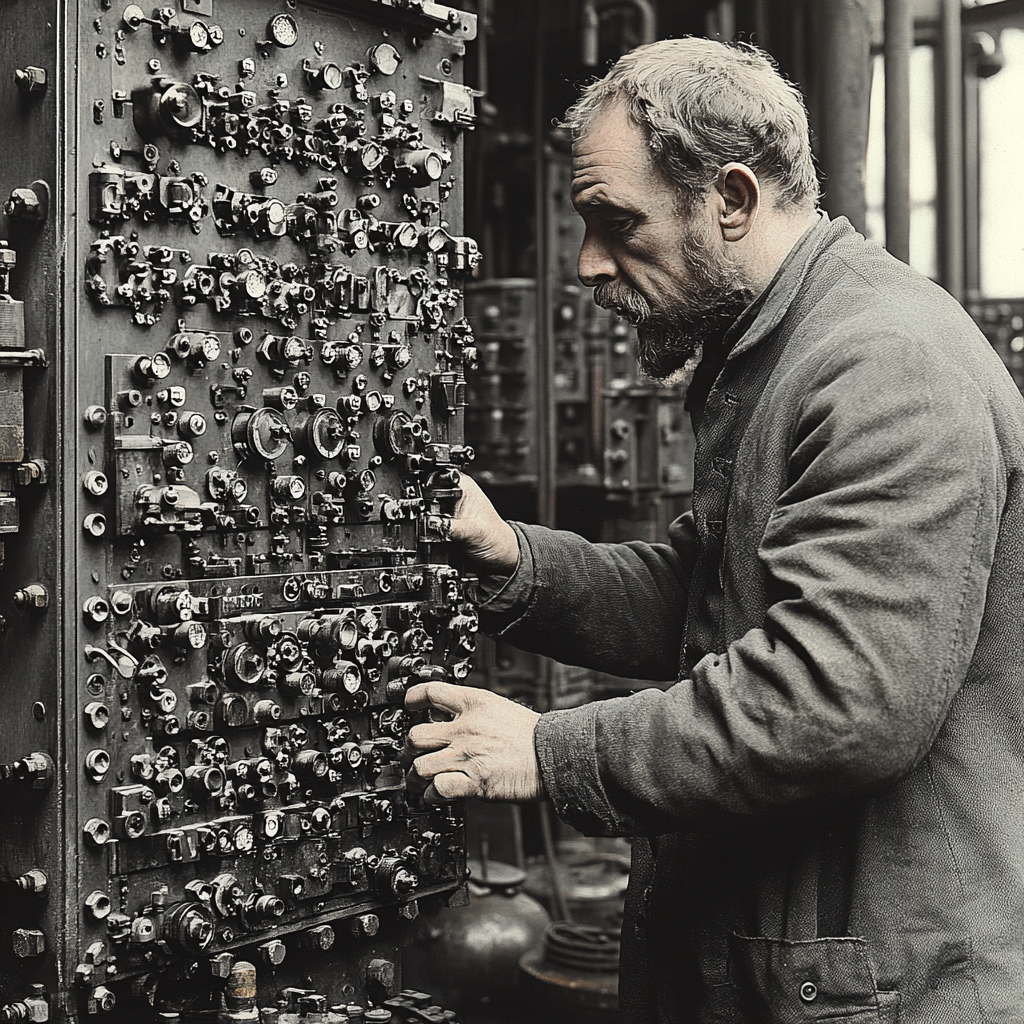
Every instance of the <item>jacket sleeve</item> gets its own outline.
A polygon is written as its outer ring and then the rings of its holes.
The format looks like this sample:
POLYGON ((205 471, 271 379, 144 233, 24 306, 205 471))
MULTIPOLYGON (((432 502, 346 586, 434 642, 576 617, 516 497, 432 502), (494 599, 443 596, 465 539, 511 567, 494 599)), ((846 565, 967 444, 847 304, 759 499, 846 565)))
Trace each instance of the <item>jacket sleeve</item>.
POLYGON ((677 678, 687 599, 687 590, 696 555, 696 536, 689 513, 670 526, 671 545, 634 542, 619 544, 594 544, 573 533, 513 523, 520 542, 520 559, 516 572, 499 593, 481 605, 481 629, 491 635, 498 636, 523 649, 555 658, 559 661, 630 678, 672 680, 677 678))
POLYGON ((844 350, 821 369, 797 415, 785 489, 773 509, 757 551, 770 587, 764 623, 698 663, 690 675, 666 691, 652 690, 543 716, 534 738, 544 782, 560 816, 587 834, 662 833, 702 822, 779 813, 870 791, 894 783, 924 758, 966 676, 981 625, 1006 481, 990 408, 975 384, 917 351, 908 352, 890 338, 883 358, 857 359, 844 350))

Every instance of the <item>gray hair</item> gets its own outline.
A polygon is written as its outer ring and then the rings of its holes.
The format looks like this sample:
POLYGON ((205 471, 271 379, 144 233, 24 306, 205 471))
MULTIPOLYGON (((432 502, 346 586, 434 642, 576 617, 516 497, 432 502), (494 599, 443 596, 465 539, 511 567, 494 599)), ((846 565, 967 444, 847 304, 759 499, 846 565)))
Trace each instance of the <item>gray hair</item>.
POLYGON ((586 134, 598 117, 619 102, 623 104, 628 116, 645 133, 654 163, 679 190, 681 208, 691 212, 713 186, 723 165, 732 161, 746 164, 774 188, 776 203, 780 208, 817 204, 819 188, 812 157, 806 108, 798 88, 783 78, 769 54, 750 44, 725 44, 693 36, 642 45, 623 56, 604 78, 586 86, 561 123, 577 139, 586 134))

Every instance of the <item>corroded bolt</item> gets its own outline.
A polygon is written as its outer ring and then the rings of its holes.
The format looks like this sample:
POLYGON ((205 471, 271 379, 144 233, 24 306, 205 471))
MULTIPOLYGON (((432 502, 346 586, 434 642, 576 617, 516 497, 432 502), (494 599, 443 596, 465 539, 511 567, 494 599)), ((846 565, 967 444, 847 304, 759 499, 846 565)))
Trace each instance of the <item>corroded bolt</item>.
POLYGON ((13 951, 18 958, 27 958, 39 956, 46 951, 46 942, 44 933, 37 929, 15 929, 12 936, 13 951))
POLYGON ((38 895, 43 895, 47 891, 48 881, 46 874, 41 869, 33 868, 16 879, 17 886, 23 891, 38 895))

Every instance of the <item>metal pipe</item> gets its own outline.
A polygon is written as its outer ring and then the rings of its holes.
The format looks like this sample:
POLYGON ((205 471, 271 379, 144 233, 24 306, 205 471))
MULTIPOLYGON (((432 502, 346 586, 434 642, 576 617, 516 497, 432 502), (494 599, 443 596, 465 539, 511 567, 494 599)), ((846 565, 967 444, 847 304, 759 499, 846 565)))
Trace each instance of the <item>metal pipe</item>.
POLYGON ((584 0, 580 11, 581 34, 581 64, 585 67, 597 67, 599 60, 599 40, 600 20, 594 0, 584 0))
POLYGON ((538 461, 538 523, 553 528, 555 524, 556 498, 555 432, 553 378, 553 305, 551 296, 550 237, 550 220, 548 195, 547 136, 549 124, 545 117, 545 85, 544 80, 546 31, 544 21, 545 1, 538 0, 536 19, 533 126, 534 138, 534 192, 536 233, 535 291, 536 309, 536 414, 538 461))
POLYGON ((768 0, 754 0, 753 13, 753 27, 756 44, 763 49, 770 51, 770 43, 768 21, 768 0))
POLYGON ((644 44, 653 42, 657 39, 656 18, 655 6, 648 0, 626 0, 637 12, 639 20, 639 28, 640 42, 644 44))
POLYGON ((907 264, 910 257, 910 55, 913 44, 913 21, 909 0, 885 0, 884 17, 885 113, 885 246, 891 254, 907 264))
POLYGON ((963 298, 964 269, 963 71, 960 0, 941 0, 941 14, 937 100, 938 132, 938 191, 939 271, 940 283, 958 300, 963 298))
POLYGON ((979 79, 973 68, 964 78, 964 191, 965 199, 964 222, 964 285, 966 294, 977 296, 980 290, 980 192, 981 172, 980 149, 980 98, 979 79))
POLYGON ((581 45, 583 65, 589 67, 596 66, 598 62, 598 53, 600 13, 611 8, 632 7, 637 17, 637 26, 640 44, 647 44, 655 41, 657 37, 657 17, 654 5, 650 0, 584 0, 581 10, 581 45))
POLYGON ((832 217, 846 216, 858 231, 864 231, 866 218, 865 173, 871 76, 869 14, 865 0, 821 0, 817 7, 817 75, 819 102, 820 161, 826 175, 824 205, 832 217))

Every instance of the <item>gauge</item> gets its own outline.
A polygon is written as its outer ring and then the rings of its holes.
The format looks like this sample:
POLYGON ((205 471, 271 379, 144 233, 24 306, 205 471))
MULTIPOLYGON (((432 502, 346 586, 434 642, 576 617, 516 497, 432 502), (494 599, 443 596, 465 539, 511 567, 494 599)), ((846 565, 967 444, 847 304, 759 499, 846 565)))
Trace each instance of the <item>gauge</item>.
POLYGON ((254 833, 251 827, 247 825, 240 825, 234 831, 232 838, 234 847, 238 852, 243 853, 248 852, 253 849, 255 841, 254 833))
POLYGON ((328 62, 318 69, 309 69, 306 74, 312 88, 323 90, 338 90, 344 83, 344 73, 341 67, 333 62, 328 62))
POLYGON ((200 623, 192 621, 178 628, 175 632, 176 639, 180 640, 182 646, 196 650, 200 650, 206 646, 208 638, 207 629, 200 623))
POLYGON ((207 361, 214 361, 220 356, 221 350, 221 344, 218 337, 211 334, 203 335, 200 345, 200 353, 203 359, 207 361))
POLYGON ((171 370, 171 363, 169 357, 163 353, 157 353, 152 356, 150 363, 150 374, 157 379, 163 379, 168 376, 171 370))
POLYGON ((270 38, 276 45, 287 48, 292 46, 298 41, 298 29, 294 18, 287 14, 282 13, 276 15, 270 20, 267 31, 270 38))
POLYGON ((191 24, 188 29, 188 33, 189 45, 196 51, 204 51, 210 47, 210 35, 208 27, 202 21, 196 21, 191 24))
POLYGON ((394 231, 393 239, 396 245, 401 248, 411 249, 416 246, 419 238, 419 231, 415 224, 408 222, 403 222, 394 231))
POLYGON ((249 270, 238 275, 237 284, 246 297, 253 300, 258 300, 265 296, 267 289, 267 282, 265 277, 261 272, 254 270, 249 270))
POLYGON ((371 48, 367 54, 370 65, 375 71, 388 76, 393 75, 402 61, 402 57, 395 47, 388 43, 382 43, 371 48))

